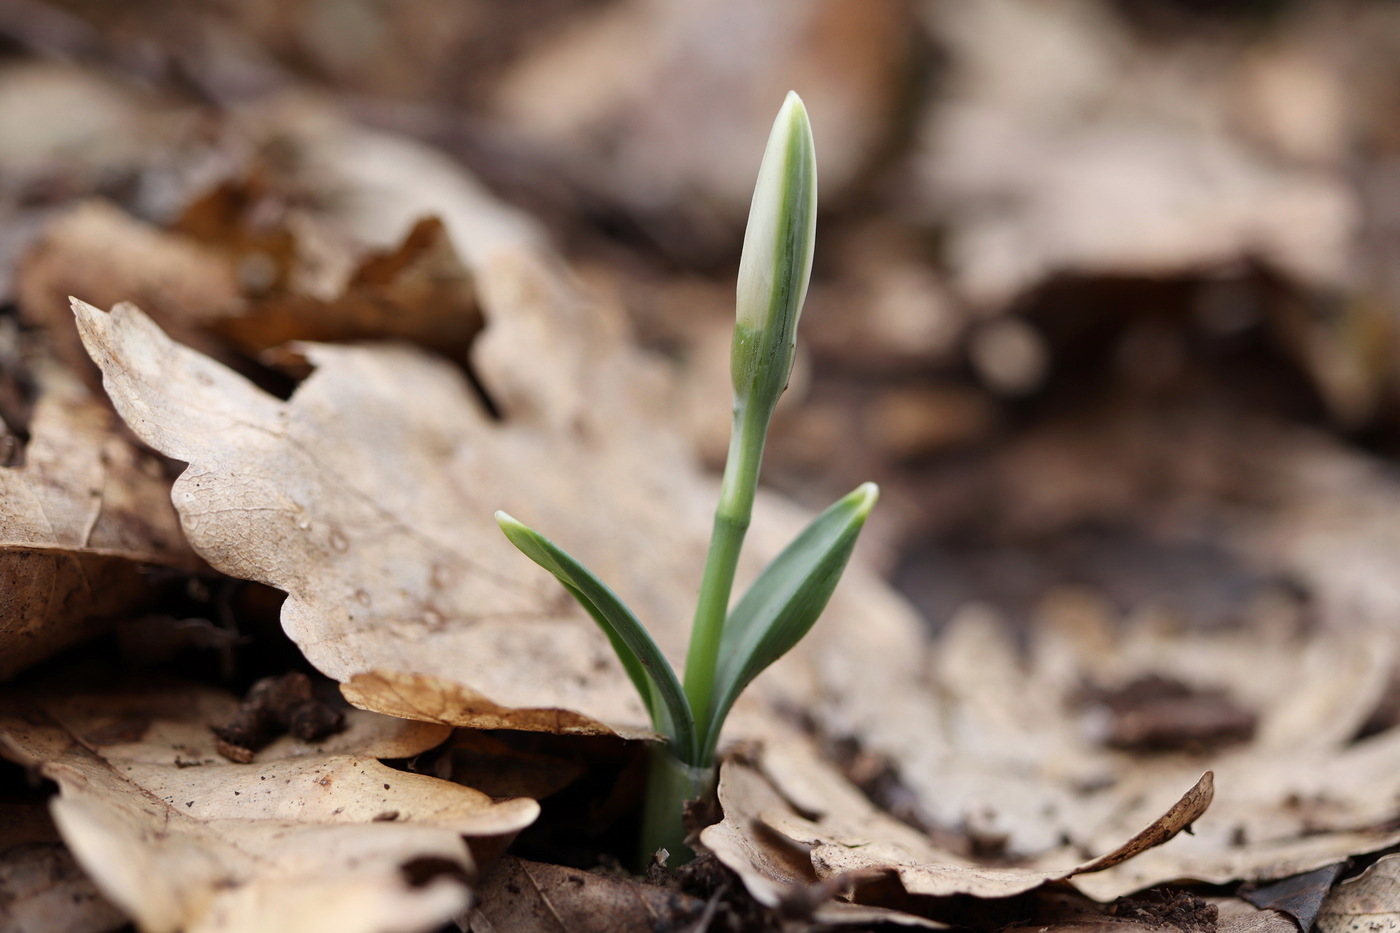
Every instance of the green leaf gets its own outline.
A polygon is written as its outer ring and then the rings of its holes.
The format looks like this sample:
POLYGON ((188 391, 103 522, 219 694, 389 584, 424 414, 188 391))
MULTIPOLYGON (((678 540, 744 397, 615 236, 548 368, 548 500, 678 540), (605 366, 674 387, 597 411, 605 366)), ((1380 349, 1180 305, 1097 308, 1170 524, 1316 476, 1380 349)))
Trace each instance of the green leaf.
POLYGON ((655 692, 644 666, 638 658, 621 638, 599 608, 577 588, 562 578, 558 579, 568 593, 587 611, 607 637, 629 678, 642 698, 654 725, 659 730, 669 734, 669 730, 662 730, 655 706, 655 692))
POLYGON ((874 483, 865 483, 820 514, 768 565, 730 613, 722 637, 714 700, 706 717, 702 737, 702 761, 712 758, 724 720, 741 691, 760 673, 800 641, 823 611, 845 568, 863 524, 879 495, 874 483))
POLYGON ((654 726, 668 736, 676 746, 676 755, 684 760, 692 759, 697 746, 693 715, 675 672, 647 630, 620 598, 580 562, 545 537, 502 511, 497 511, 494 517, 507 538, 525 555, 558 578, 603 630, 651 714, 654 726), (662 706, 658 709, 656 698, 661 700, 662 706))

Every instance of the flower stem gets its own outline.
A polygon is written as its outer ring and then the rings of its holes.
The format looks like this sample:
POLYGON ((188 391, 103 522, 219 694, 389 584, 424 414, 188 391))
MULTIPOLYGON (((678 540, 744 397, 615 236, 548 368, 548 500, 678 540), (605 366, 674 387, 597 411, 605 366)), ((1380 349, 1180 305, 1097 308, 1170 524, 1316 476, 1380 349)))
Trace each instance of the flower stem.
POLYGON ((673 867, 690 862, 695 854, 685 843, 684 811, 686 802, 709 794, 713 789, 716 775, 714 767, 696 767, 685 763, 673 755, 670 746, 657 743, 651 745, 646 803, 643 816, 641 859, 639 869, 644 872, 654 853, 663 848, 669 853, 668 864, 673 867))
MULTIPOLYGON (((719 724, 710 722, 709 712, 712 700, 720 646, 741 547, 750 522, 768 425, 772 412, 754 412, 736 402, 729 450, 707 558, 703 574, 686 663, 684 687, 696 720, 700 748, 714 747, 709 735, 710 730, 719 728, 719 724)), ((695 764, 708 766, 710 755, 703 755, 695 764)))

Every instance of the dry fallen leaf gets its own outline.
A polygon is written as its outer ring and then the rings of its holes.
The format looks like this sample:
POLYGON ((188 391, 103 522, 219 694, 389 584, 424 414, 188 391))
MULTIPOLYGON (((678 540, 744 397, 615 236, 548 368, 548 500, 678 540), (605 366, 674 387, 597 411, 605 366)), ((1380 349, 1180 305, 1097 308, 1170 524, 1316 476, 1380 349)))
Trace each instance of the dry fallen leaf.
MULTIPOLYGON (((1400 729, 1354 741, 1388 683, 1397 647, 1392 632, 1363 629, 1313 637, 1270 619, 1228 630, 1196 632, 1144 618, 1116 633, 1096 604, 1069 598, 1051 605, 1024 658, 997 618, 984 611, 965 611, 930 648, 932 678, 927 684, 883 682, 865 697, 847 697, 842 715, 863 747, 885 757, 928 826, 960 831, 1017 857, 1060 863, 1117 845, 1127 825, 1148 823, 1167 797, 1208 766, 1216 774, 1216 801, 1193 835, 1073 882, 1091 896, 1107 899, 1165 881, 1188 878, 1214 883, 1284 877, 1400 842, 1394 823, 1400 729), (1120 692, 1155 675, 1205 699, 1221 695, 1256 717, 1251 739, 1213 748, 1192 731, 1155 754, 1116 750, 1104 709, 1084 699, 1086 684, 1120 692)), ((778 786, 806 811, 822 812, 813 795, 800 796, 803 769, 779 759, 761 759, 778 786)), ((838 808, 829 819, 860 826, 864 816, 838 808)))
MULTIPOLYGON (((104 307, 126 299, 140 305, 180 340, 228 362, 233 359, 217 335, 249 355, 296 340, 347 341, 370 339, 408 339, 457 357, 463 354, 481 324, 472 281, 437 219, 422 219, 394 246, 366 250, 341 241, 317 248, 319 228, 302 213, 294 212, 273 230, 246 231, 245 218, 232 207, 208 207, 232 188, 226 184, 191 206, 185 228, 165 230, 137 220, 107 202, 85 202, 52 219, 23 260, 19 272, 19 291, 26 318, 42 327, 65 361, 85 372, 91 365, 72 326, 68 295, 86 295, 104 307)), ((225 197, 249 212, 242 195, 225 197)))
POLYGON ((6 582, 0 590, 0 679, 6 678, 68 646, 105 629, 113 616, 153 599, 147 566, 194 570, 200 564, 186 544, 168 499, 168 486, 159 461, 130 443, 106 405, 93 397, 73 374, 42 354, 27 362, 36 395, 21 463, 0 468, 0 575, 6 582))
POLYGON ((1213 793, 1212 776, 1208 773, 1165 813, 1120 846, 1093 859, 1056 868, 1004 867, 977 863, 937 847, 928 837, 876 809, 856 792, 827 779, 824 787, 820 765, 797 749, 798 769, 790 771, 788 786, 805 781, 803 807, 816 802, 822 809, 803 816, 775 790, 784 786, 782 780, 769 781, 756 770, 734 762, 726 762, 720 779, 720 800, 727 819, 702 831, 701 842, 744 878, 759 900, 775 895, 774 882, 795 880, 814 870, 817 879, 895 874, 908 894, 941 897, 959 894, 986 898, 1011 897, 1050 883, 1109 869, 1167 841, 1191 825, 1207 810, 1213 793))
MULTIPOLYGON (((592 623, 491 533, 494 506, 529 514, 542 508, 527 494, 526 483, 563 483, 564 473, 523 473, 519 464, 571 462, 580 465, 566 488, 545 491, 549 498, 588 501, 588 482, 607 474, 606 451, 576 436, 494 424, 455 367, 407 347, 307 347, 316 370, 286 404, 266 395, 219 365, 171 342, 143 314, 126 305, 107 313, 79 304, 80 324, 100 364, 111 368, 110 390, 142 438, 191 465, 173 492, 190 540, 219 569, 289 590, 282 617, 287 631, 321 670, 351 685, 354 700, 399 715, 472 725, 598 731, 609 721, 628 734, 645 734, 645 716, 592 623)), ((562 541, 580 518, 558 512, 562 541)), ((587 558, 604 574, 611 568, 594 553, 587 558)), ((656 594, 678 603, 678 593, 656 594)))
POLYGON ((1400 856, 1392 855, 1383 858, 1367 868, 1361 875, 1343 882, 1334 889, 1328 897, 1317 919, 1317 930, 1321 933, 1395 933, 1400 930, 1400 856))
POLYGON ((1014 0, 997 0, 970 8, 924 7, 930 34, 949 51, 952 75, 929 109, 915 161, 924 213, 947 227, 951 273, 962 296, 995 311, 1054 275, 1149 276, 1190 274, 1256 257, 1309 286, 1337 286, 1351 274, 1351 245, 1361 219, 1360 205, 1340 174, 1264 156, 1228 123, 1229 97, 1217 91, 1249 68, 1249 60, 1202 41, 1192 49, 1142 42, 1106 4, 1040 4, 1014 0))
POLYGON ((470 916, 472 933, 625 933, 641 933, 663 928, 676 929, 700 917, 706 904, 697 898, 623 877, 612 876, 506 856, 491 869, 475 890, 477 903, 470 916))
POLYGON ((0 825, 0 933, 104 933, 122 927, 126 922, 123 914, 103 897, 58 836, 43 798, 17 799, 7 795, 2 803, 6 819, 0 825))
POLYGON ((344 341, 375 339, 407 339, 457 358, 463 355, 481 324, 471 277, 457 256, 440 220, 428 218, 415 225, 396 249, 370 255, 358 264, 338 295, 328 299, 295 293, 260 296, 245 313, 216 322, 213 329, 247 352, 276 347, 293 340, 344 341))
POLYGON ((1256 908, 1242 900, 1234 898, 1211 900, 1218 908, 1218 933, 1288 933, 1297 929, 1297 925, 1286 915, 1274 910, 1256 908))
POLYGON ((90 372, 91 366, 71 325, 67 295, 85 294, 107 303, 132 299, 150 308, 185 340, 195 341, 208 353, 217 348, 199 329, 216 320, 239 313, 243 305, 237 269, 213 251, 189 239, 135 219, 110 202, 83 202, 51 219, 24 257, 17 272, 19 301, 25 320, 43 329, 58 356, 77 372, 90 372))
POLYGON ((284 738, 263 749, 250 764, 231 764, 217 754, 211 726, 232 717, 236 699, 208 687, 151 685, 79 693, 32 690, 0 701, 0 753, 56 782, 61 790, 50 806, 64 839, 102 891, 147 931, 362 930, 428 930, 465 908, 474 865, 461 836, 510 836, 534 820, 539 806, 527 798, 496 802, 471 788, 388 768, 375 758, 412 756, 444 740, 447 730, 430 724, 395 721, 371 713, 354 712, 344 731, 315 746, 284 738))
POLYGON ((837 198, 854 183, 880 146, 897 106, 901 70, 909 47, 899 41, 910 25, 907 12, 897 4, 871 7, 856 0, 828 0, 788 7, 758 7, 734 0, 710 0, 679 6, 647 0, 629 0, 603 8, 544 38, 535 53, 513 62, 494 91, 493 110, 521 137, 550 153, 565 153, 560 166, 647 219, 663 207, 672 215, 693 212, 714 224, 708 212, 719 213, 723 227, 737 227, 749 203, 755 146, 760 146, 776 105, 791 87, 802 89, 822 151, 824 197, 837 198), (733 36, 743 36, 745 48, 763 49, 763 54, 733 55, 733 36))

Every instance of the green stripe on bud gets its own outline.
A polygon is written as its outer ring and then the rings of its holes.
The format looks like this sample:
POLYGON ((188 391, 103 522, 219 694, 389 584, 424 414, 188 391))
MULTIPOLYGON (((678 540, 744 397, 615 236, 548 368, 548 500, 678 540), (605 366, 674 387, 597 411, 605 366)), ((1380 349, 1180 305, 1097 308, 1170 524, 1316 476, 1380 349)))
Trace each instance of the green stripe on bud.
POLYGON ((806 109, 796 93, 790 91, 772 127, 759 172, 748 220, 737 282, 737 319, 732 348, 732 371, 736 408, 752 409, 764 423, 788 382, 793 362, 796 328, 809 283, 814 249, 817 200, 817 181, 814 142, 806 109))

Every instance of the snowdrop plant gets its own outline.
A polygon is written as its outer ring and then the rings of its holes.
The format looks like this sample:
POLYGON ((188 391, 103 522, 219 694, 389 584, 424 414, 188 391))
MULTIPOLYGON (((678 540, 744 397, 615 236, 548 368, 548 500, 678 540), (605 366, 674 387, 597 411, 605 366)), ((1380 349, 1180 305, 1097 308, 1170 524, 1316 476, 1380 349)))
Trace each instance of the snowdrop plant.
POLYGON ((559 546, 502 511, 495 520, 515 547, 556 577, 603 630, 648 710, 654 729, 668 740, 653 747, 642 839, 643 860, 664 847, 675 864, 690 857, 682 821, 684 803, 711 791, 718 743, 725 719, 744 687, 809 632, 835 588, 879 491, 866 482, 823 512, 770 563, 731 608, 734 577, 753 506, 769 421, 791 375, 796 329, 811 274, 817 202, 815 150, 807 113, 798 95, 790 92, 774 123, 761 164, 748 219, 737 285, 737 313, 732 345, 733 423, 729 450, 697 604, 683 679, 679 677, 642 623, 609 587, 559 546))

